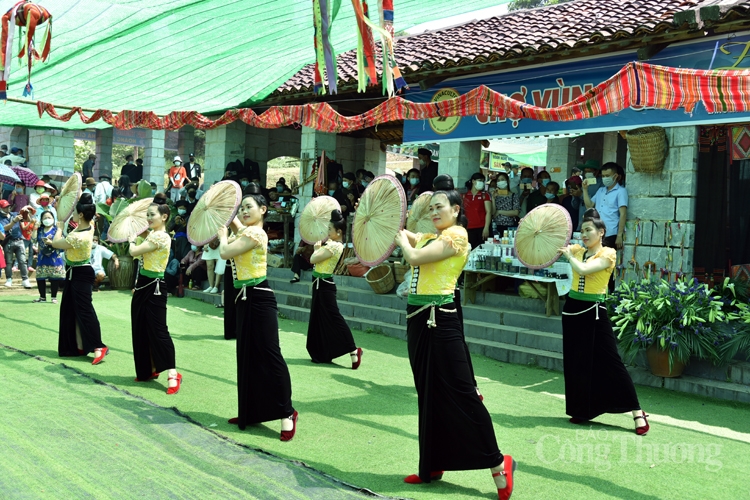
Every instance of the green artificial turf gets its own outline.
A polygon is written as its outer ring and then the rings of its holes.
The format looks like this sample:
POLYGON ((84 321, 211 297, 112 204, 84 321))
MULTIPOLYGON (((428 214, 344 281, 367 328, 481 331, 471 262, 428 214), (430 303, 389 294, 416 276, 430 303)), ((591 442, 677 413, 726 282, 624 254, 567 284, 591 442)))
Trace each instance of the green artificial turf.
MULTIPOLYGON (((300 412, 297 436, 289 443, 279 441, 279 422, 271 422, 241 431, 225 422, 236 413, 235 342, 223 340, 221 310, 192 299, 169 299, 168 323, 176 345, 178 370, 184 375, 183 388, 178 395, 166 396, 166 377, 145 384, 135 383, 130 338, 130 297, 128 293, 102 292, 93 297, 102 326, 104 341, 113 351, 100 366, 92 366, 87 358, 57 359, 57 305, 31 303, 29 297, 4 295, 0 307, 1 343, 73 368, 161 406, 174 407, 202 425, 233 440, 287 459, 299 461, 341 480, 389 496, 429 499, 439 497, 458 499, 497 497, 489 471, 446 472, 443 481, 417 486, 402 483, 403 476, 417 471, 417 405, 405 342, 376 334, 355 332, 355 340, 365 351, 361 368, 352 372, 348 355, 332 365, 312 365, 305 349, 306 324, 280 319, 281 348, 291 371, 294 407, 300 412)), ((564 412, 564 387, 562 374, 529 367, 506 364, 479 356, 472 357, 485 404, 492 415, 500 450, 513 456, 519 462, 513 499, 625 498, 630 499, 750 498, 750 406, 637 386, 642 407, 651 415, 652 430, 646 437, 636 437, 630 415, 605 415, 590 426, 570 425, 564 412)), ((55 419, 76 418, 64 408, 54 411, 55 419)), ((38 413, 38 406, 28 404, 29 417, 38 413)), ((3 361, 0 374, 10 369, 3 361)))

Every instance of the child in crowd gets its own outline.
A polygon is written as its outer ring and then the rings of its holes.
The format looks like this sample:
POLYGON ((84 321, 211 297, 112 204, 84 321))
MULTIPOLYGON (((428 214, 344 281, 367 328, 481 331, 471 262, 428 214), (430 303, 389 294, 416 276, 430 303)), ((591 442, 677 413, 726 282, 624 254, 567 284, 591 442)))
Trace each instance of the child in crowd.
POLYGON ((208 288, 203 291, 207 293, 219 293, 220 285, 222 283, 226 265, 226 261, 220 258, 219 253, 219 239, 215 239, 208 244, 204 246, 203 250, 202 259, 206 262, 208 281, 208 288))

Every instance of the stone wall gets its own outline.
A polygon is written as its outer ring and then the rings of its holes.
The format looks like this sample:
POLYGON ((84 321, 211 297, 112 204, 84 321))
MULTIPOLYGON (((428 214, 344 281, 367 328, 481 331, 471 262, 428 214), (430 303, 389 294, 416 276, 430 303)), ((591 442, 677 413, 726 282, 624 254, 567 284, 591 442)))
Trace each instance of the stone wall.
MULTIPOLYGON (((648 261, 653 261, 659 269, 665 268, 672 273, 681 272, 692 276, 695 223, 695 204, 697 189, 697 169, 698 147, 697 126, 666 128, 670 150, 662 172, 657 174, 636 173, 628 151, 626 163, 627 183, 629 198, 628 220, 626 231, 624 260, 626 264, 632 259, 636 234, 636 221, 640 218, 641 226, 634 260, 641 266, 648 261)), ((628 280, 633 276, 632 272, 627 273, 628 280)))
POLYGON ((73 131, 67 131, 54 129, 50 130, 38 130, 32 129, 28 131, 29 143, 28 151, 25 152, 28 162, 29 168, 39 175, 51 169, 62 169, 68 172, 72 172, 75 164, 74 137, 73 131))

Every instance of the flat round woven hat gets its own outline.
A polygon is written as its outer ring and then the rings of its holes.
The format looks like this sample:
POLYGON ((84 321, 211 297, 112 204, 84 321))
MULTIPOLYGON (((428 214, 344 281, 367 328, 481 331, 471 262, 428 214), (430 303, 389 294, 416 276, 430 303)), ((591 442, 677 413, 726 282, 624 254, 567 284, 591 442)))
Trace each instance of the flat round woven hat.
POLYGON ((66 182, 60 190, 59 199, 56 206, 57 213, 59 221, 66 221, 73 213, 80 197, 82 193, 82 178, 80 173, 75 172, 66 182))
POLYGON ((318 196, 310 201, 304 209, 300 216, 299 226, 300 236, 305 243, 312 245, 319 241, 323 242, 327 239, 329 223, 331 219, 331 212, 334 210, 341 210, 341 206, 335 198, 328 196, 318 196))
POLYGON ((110 242, 117 243, 123 243, 128 241, 129 237, 143 233, 148 228, 147 213, 148 208, 153 202, 153 198, 145 198, 126 204, 118 211, 113 220, 107 233, 107 238, 110 242))
POLYGON ((404 226, 406 211, 406 196, 401 184, 395 177, 388 175, 382 175, 374 179, 368 186, 361 197, 356 211, 352 230, 355 253, 362 264, 373 267, 381 263, 390 256, 395 247, 394 239, 396 235, 404 226))
POLYGON ((572 222, 568 211, 560 205, 551 203, 546 203, 530 211, 520 222, 516 235, 514 245, 518 259, 527 267, 531 269, 540 269, 548 267, 558 260, 561 255, 558 250, 569 243, 572 232, 572 222))
POLYGON ((242 200, 242 190, 237 182, 226 180, 215 184, 201 196, 190 215, 187 227, 188 241, 197 246, 202 246, 212 241, 216 236, 220 227, 229 225, 237 214, 242 200))
POLYGON ((430 215, 429 207, 433 192, 427 191, 418 196, 413 203, 406 222, 406 228, 413 233, 435 233, 436 229, 430 215))

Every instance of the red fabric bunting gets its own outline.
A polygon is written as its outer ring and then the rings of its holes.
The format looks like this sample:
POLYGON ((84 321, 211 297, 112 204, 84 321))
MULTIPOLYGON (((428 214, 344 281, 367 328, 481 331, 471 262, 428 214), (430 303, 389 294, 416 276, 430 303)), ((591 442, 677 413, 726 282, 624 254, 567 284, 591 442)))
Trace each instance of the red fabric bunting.
POLYGON ((546 121, 570 121, 596 117, 631 108, 639 109, 648 108, 675 110, 681 108, 690 113, 700 101, 709 113, 750 112, 750 70, 715 71, 682 69, 638 63, 629 63, 614 76, 566 104, 553 108, 543 108, 521 102, 482 86, 451 100, 426 103, 414 103, 399 97, 390 98, 371 110, 356 116, 342 116, 327 103, 311 103, 303 105, 273 106, 259 115, 249 108, 228 110, 215 121, 195 111, 175 111, 163 117, 147 111, 122 111, 116 114, 106 110, 98 110, 88 117, 79 106, 60 116, 51 103, 37 102, 40 117, 46 113, 53 118, 67 122, 76 114, 86 124, 102 119, 108 124, 119 129, 141 128, 176 130, 186 125, 202 129, 211 129, 239 120, 255 128, 278 128, 297 124, 332 133, 346 133, 397 120, 420 120, 441 117, 481 115, 509 119, 530 119, 546 121))

